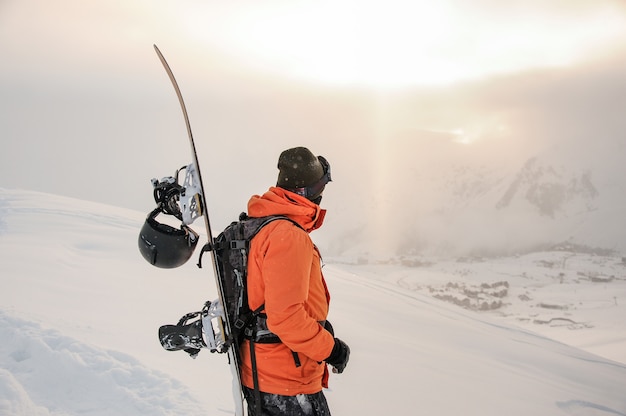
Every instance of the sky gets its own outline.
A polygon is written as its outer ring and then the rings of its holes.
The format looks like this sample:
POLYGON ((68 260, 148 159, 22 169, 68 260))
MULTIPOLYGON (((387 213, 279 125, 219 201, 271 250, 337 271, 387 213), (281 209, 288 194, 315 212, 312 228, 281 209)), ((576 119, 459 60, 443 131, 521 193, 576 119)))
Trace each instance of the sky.
POLYGON ((455 163, 487 164, 490 169, 520 169, 529 157, 566 144, 576 163, 587 161, 591 144, 614 158, 622 149, 624 123, 621 116, 626 94, 626 7, 622 1, 440 1, 239 1, 73 1, 1 0, 0 5, 0 186, 49 192, 149 212, 152 206, 150 178, 168 176, 190 161, 182 115, 171 86, 151 46, 157 43, 174 71, 187 105, 209 195, 209 206, 219 227, 228 223, 243 209, 250 195, 262 193, 275 182, 277 156, 286 148, 302 145, 330 159, 335 179, 323 202, 338 215, 328 221, 338 226, 358 216, 355 227, 374 222, 377 235, 385 233, 383 218, 404 218, 418 212, 438 210, 442 195, 422 185, 428 176, 443 177, 436 171, 455 163), (423 168, 415 179, 415 166, 423 168))

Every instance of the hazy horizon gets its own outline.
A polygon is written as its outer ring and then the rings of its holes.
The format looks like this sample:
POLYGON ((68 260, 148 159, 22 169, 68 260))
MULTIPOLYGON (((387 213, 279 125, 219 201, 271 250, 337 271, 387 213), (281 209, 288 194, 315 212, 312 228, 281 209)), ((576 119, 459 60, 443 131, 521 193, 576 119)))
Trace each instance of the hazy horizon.
POLYGON ((591 172, 592 183, 605 189, 589 209, 615 204, 601 201, 610 193, 623 202, 625 108, 626 94, 626 7, 619 1, 582 2, 472 2, 362 2, 300 2, 275 1, 228 4, 192 1, 176 2, 54 2, 9 0, 0 3, 0 130, 2 134, 0 186, 49 192, 148 212, 152 207, 150 178, 166 176, 190 161, 182 115, 172 88, 151 46, 157 43, 173 69, 185 97, 207 187, 211 216, 218 229, 236 217, 252 194, 262 193, 276 181, 276 157, 285 148, 303 145, 331 160, 333 179, 322 204, 329 209, 329 232, 320 236, 343 253, 353 238, 398 249, 404 238, 417 248, 422 240, 479 242, 478 230, 494 245, 501 244, 493 235, 506 224, 528 243, 546 228, 544 223, 517 222, 516 213, 498 223, 490 211, 529 159, 538 158, 564 180, 591 172), (466 182, 479 180, 490 196, 472 195, 472 201, 455 195, 466 182), (366 226, 369 234, 354 234, 366 226))

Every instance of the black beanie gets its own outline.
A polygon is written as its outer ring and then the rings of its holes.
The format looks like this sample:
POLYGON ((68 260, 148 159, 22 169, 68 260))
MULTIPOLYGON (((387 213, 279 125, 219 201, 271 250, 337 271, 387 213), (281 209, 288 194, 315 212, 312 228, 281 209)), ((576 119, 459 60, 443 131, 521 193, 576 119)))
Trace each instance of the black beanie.
POLYGON ((311 151, 304 147, 296 147, 282 152, 279 158, 278 163, 279 173, 276 186, 289 190, 311 186, 317 183, 324 175, 324 168, 316 156, 311 151))

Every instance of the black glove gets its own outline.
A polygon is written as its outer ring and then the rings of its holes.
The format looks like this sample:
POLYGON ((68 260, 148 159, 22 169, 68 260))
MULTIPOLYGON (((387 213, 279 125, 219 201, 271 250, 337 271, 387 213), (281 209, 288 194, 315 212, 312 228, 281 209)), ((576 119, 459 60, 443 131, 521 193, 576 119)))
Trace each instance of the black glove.
POLYGON ((326 320, 325 322, 324 320, 324 329, 328 331, 330 334, 334 336, 334 329, 330 322, 331 321, 326 320))
POLYGON ((325 360, 327 364, 329 364, 334 367, 332 372, 341 374, 343 372, 349 360, 350 349, 346 343, 337 338, 334 338, 335 344, 331 353, 329 357, 325 360))

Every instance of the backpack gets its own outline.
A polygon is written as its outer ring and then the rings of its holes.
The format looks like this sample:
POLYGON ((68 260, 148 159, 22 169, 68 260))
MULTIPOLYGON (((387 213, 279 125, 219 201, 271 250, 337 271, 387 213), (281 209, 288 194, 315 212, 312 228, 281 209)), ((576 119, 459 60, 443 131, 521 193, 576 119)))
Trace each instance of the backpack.
MULTIPOLYGON (((237 221, 231 223, 212 242, 205 245, 201 251, 198 266, 202 268, 202 257, 204 252, 213 250, 215 254, 223 301, 222 309, 224 314, 215 309, 217 302, 207 302, 202 311, 187 314, 181 318, 177 325, 164 325, 159 330, 160 344, 167 350, 174 351, 182 349, 195 358, 202 347, 208 347, 213 352, 226 352, 231 345, 235 348, 237 355, 241 344, 245 338, 250 340, 250 353, 253 377, 256 414, 261 415, 261 401, 254 343, 281 343, 280 339, 266 327, 266 315, 261 313, 265 305, 261 305, 254 311, 250 310, 248 303, 247 283, 248 258, 251 241, 264 226, 276 220, 286 220, 303 229, 298 223, 283 215, 252 218, 242 213, 237 221), (231 329, 225 344, 219 345, 216 341, 216 334, 211 319, 223 315, 231 329), (187 321, 198 317, 202 319, 191 323, 187 321), (203 332, 206 336, 206 343, 203 336, 203 332)), ((301 365, 297 352, 292 351, 296 368, 301 365)))
MULTIPOLYGON (((205 246, 202 251, 214 250, 216 255, 220 282, 223 291, 224 313, 231 331, 226 347, 231 344, 240 345, 244 338, 255 338, 255 342, 268 343, 280 342, 279 338, 270 332, 264 324, 266 316, 260 312, 264 309, 264 304, 253 311, 249 309, 247 289, 247 265, 251 241, 264 226, 276 220, 286 220, 301 228, 297 222, 283 215, 278 215, 254 218, 242 213, 239 217, 239 221, 232 222, 215 238, 213 244, 205 246)), ((199 264, 201 268, 201 257, 199 264)))
POLYGON ((252 218, 242 213, 237 221, 230 224, 212 242, 205 245, 200 254, 198 265, 201 269, 203 253, 214 250, 224 303, 207 301, 202 310, 184 315, 176 325, 164 325, 159 328, 159 339, 163 348, 169 351, 183 350, 195 358, 202 347, 215 352, 225 353, 232 344, 237 350, 245 337, 253 343, 279 343, 281 339, 267 328, 265 314, 260 312, 264 309, 264 304, 253 311, 249 309, 247 290, 247 264, 251 241, 264 226, 276 220, 286 220, 301 228, 298 223, 285 216, 280 215, 252 218), (224 332, 222 319, 228 323, 230 330, 224 342, 222 336, 224 332), (213 321, 217 318, 217 322, 214 326, 213 321))

